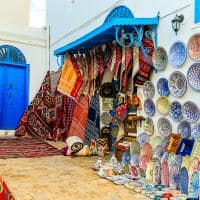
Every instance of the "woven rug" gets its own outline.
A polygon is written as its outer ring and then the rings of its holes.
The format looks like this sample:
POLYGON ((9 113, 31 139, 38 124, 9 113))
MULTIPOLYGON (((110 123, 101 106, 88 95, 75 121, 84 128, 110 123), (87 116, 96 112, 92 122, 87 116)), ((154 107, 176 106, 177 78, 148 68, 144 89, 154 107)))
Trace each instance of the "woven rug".
POLYGON ((23 137, 19 138, 8 138, 0 139, 0 158, 10 158, 29 157, 39 157, 46 156, 61 155, 61 151, 60 151, 54 147, 47 143, 42 141, 35 138, 29 137, 23 137))

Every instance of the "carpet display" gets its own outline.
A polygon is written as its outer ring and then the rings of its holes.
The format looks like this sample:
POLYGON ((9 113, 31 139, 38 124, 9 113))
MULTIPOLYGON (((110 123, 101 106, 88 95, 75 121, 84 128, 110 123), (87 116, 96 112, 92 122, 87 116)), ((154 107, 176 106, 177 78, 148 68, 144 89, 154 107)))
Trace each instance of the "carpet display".
POLYGON ((4 139, 0 139, 0 158, 10 158, 29 157, 37 157, 46 156, 61 155, 61 151, 60 151, 47 143, 37 139, 29 136, 29 137, 14 138, 4 139))

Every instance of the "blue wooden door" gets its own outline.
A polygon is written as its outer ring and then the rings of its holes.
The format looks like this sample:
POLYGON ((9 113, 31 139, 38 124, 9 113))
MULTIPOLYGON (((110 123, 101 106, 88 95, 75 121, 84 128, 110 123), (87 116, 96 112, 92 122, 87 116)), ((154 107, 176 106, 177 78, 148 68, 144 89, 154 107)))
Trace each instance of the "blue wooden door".
POLYGON ((0 129, 11 129, 11 130, 16 128, 20 120, 22 115, 26 108, 27 104, 27 81, 26 83, 27 77, 27 71, 26 66, 20 66, 9 64, 0 64, 0 92, 1 96, 0 117, 1 121, 0 125, 0 129))

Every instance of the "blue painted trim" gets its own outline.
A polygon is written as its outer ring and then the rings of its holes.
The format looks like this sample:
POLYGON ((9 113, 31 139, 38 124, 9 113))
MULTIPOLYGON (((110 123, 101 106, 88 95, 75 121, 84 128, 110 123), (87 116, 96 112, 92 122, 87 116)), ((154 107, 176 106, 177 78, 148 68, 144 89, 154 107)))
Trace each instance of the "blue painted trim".
POLYGON ((199 23, 200 21, 200 0, 194 0, 194 21, 195 23, 199 23))
POLYGON ((146 25, 157 25, 159 21, 159 15, 153 18, 134 18, 133 14, 131 15, 132 12, 127 8, 124 6, 119 6, 110 12, 110 13, 103 24, 92 31, 83 36, 76 40, 64 46, 59 48, 54 51, 54 55, 61 55, 65 53, 67 51, 76 52, 80 49, 84 50, 85 49, 90 49, 95 46, 99 44, 103 44, 109 41, 115 40, 115 27, 118 26, 126 26, 130 28, 132 27, 146 25))

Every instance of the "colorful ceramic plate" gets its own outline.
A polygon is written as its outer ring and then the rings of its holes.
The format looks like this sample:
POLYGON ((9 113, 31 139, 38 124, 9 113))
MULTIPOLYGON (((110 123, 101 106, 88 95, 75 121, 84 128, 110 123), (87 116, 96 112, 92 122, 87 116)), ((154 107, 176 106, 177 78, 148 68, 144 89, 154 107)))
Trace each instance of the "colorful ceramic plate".
POLYGON ((139 134, 139 136, 137 138, 138 141, 141 146, 147 143, 148 141, 149 143, 149 135, 148 137, 147 133, 143 133, 139 134))
POLYGON ((169 120, 163 117, 161 117, 158 121, 157 125, 158 129, 159 132, 162 136, 167 137, 172 133, 172 126, 169 120))
POLYGON ((130 152, 129 151, 125 151, 122 155, 122 162, 124 165, 128 165, 131 159, 130 152))
POLYGON ((191 134, 192 136, 195 140, 200 139, 200 123, 196 123, 192 128, 191 134))
POLYGON ((195 63, 193 64, 192 64, 188 70, 187 75, 187 79, 190 86, 196 91, 200 92, 200 63, 195 63))
POLYGON ((154 50, 152 57, 153 64, 155 69, 159 71, 165 70, 164 69, 166 66, 168 61, 167 56, 167 54, 164 48, 162 47, 158 47, 158 48, 154 50))
POLYGON ((161 144, 162 140, 162 137, 158 135, 158 136, 153 137, 150 141, 150 143, 153 149, 157 147, 156 146, 161 144))
POLYGON ((170 92, 169 89, 168 84, 168 80, 165 78, 160 78, 157 83, 157 90, 160 96, 168 96, 170 92))
POLYGON ((186 59, 187 55, 187 51, 186 47, 184 43, 180 41, 178 41, 174 43, 171 47, 169 51, 169 63, 174 67, 178 67, 182 66, 186 59))
POLYGON ((163 97, 160 97, 158 98, 156 103, 156 107, 159 113, 163 115, 167 115, 169 111, 169 107, 170 103, 167 97, 161 96, 163 97))
POLYGON ((188 44, 188 52, 191 59, 195 61, 200 61, 200 35, 199 33, 194 35, 189 39, 188 44))
POLYGON ((145 81, 143 91, 145 97, 148 98, 153 98, 153 97, 155 94, 155 88, 152 82, 150 81, 145 81))
POLYGON ((184 167, 182 168, 181 168, 179 177, 178 182, 178 188, 181 192, 183 194, 188 194, 188 184, 189 180, 188 173, 187 169, 184 167))
POLYGON ((139 164, 139 154, 131 154, 131 161, 130 162, 131 166, 136 166, 136 168, 139 164))
POLYGON ((178 134, 180 134, 182 138, 188 138, 190 136, 191 130, 191 126, 189 122, 184 120, 185 121, 181 121, 178 126, 177 129, 178 134))
POLYGON ((144 124, 144 130, 149 136, 153 134, 154 132, 154 124, 152 119, 150 118, 146 118, 144 124))
POLYGON ((146 156, 150 159, 149 160, 153 157, 153 151, 152 146, 148 143, 146 143, 146 144, 142 146, 141 153, 141 155, 146 156))
POLYGON ((148 117, 152 117, 155 113, 155 105, 153 101, 149 98, 147 98, 144 102, 144 110, 148 117))
POLYGON ((169 109, 169 116, 175 121, 180 121, 183 117, 182 111, 182 107, 180 103, 177 101, 175 101, 171 103, 169 109))
POLYGON ((184 103, 182 109, 183 117, 190 122, 196 122, 199 118, 199 110, 196 104, 191 101, 188 101, 184 103))
POLYGON ((136 140, 134 140, 131 144, 130 149, 131 155, 134 154, 139 154, 140 152, 140 145, 138 141, 136 140))
POLYGON ((184 74, 178 71, 176 71, 172 73, 169 78, 169 89, 172 95, 176 97, 180 97, 183 96, 186 91, 187 87, 187 82, 185 77, 184 74))
POLYGON ((162 147, 160 146, 162 145, 157 145, 154 150, 154 152, 153 157, 159 159, 161 159, 163 155, 164 151, 162 147))
POLYGON ((103 125, 109 125, 111 123, 112 119, 112 117, 110 113, 108 112, 103 112, 101 115, 101 120, 103 125))

